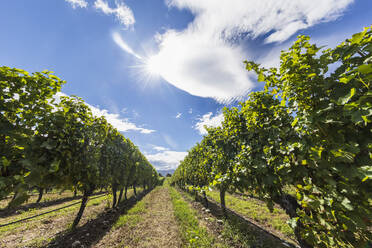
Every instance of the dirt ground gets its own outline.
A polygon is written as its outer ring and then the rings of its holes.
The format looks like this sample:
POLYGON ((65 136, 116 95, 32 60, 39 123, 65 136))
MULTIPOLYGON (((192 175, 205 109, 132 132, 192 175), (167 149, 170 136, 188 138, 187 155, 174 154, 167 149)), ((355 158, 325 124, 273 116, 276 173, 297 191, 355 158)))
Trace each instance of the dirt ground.
MULTIPOLYGON (((57 234, 67 229, 74 219, 80 204, 78 204, 70 208, 67 208, 63 210, 40 217, 19 223, 6 227, 2 227, 0 238, 0 247, 12 248, 15 247, 39 247, 49 242, 57 234)), ((81 220, 80 225, 83 225, 91 219, 94 219, 97 215, 103 211, 106 205, 104 201, 104 196, 89 204, 81 220)), ((68 204, 69 203, 63 203, 44 208, 36 212, 36 214, 68 204)), ((15 215, 13 220, 18 218, 15 215)), ((7 221, 7 218, 2 219, 7 221)), ((77 200, 72 202, 78 202, 77 200)))
POLYGON ((134 226, 128 223, 121 227, 114 229, 114 228, 97 243, 93 247, 99 248, 100 247, 127 247, 146 248, 181 247, 181 241, 177 223, 173 213, 173 209, 169 193, 167 187, 158 187, 143 198, 144 204, 144 211, 140 213, 139 220, 134 226))
MULTIPOLYGON (((49 248, 72 247, 74 243, 78 242, 78 247, 95 247, 99 248, 118 247, 149 247, 154 248, 159 247, 181 247, 182 243, 177 223, 174 216, 173 208, 167 187, 158 187, 151 191, 139 193, 137 197, 133 197, 133 192, 128 192, 130 197, 127 201, 122 201, 120 205, 115 209, 107 208, 108 204, 104 196, 100 199, 89 201, 86 210, 78 227, 73 231, 68 228, 72 222, 79 207, 79 204, 73 207, 67 208, 63 210, 7 227, 3 227, 0 231, 0 248, 19 248, 23 247, 32 248, 40 247, 49 248)), ((68 201, 57 202, 40 206, 37 209, 29 208, 24 211, 4 214, 3 222, 10 221, 36 214, 71 203, 68 201)), ((75 200, 71 202, 77 202, 80 200, 75 200)))

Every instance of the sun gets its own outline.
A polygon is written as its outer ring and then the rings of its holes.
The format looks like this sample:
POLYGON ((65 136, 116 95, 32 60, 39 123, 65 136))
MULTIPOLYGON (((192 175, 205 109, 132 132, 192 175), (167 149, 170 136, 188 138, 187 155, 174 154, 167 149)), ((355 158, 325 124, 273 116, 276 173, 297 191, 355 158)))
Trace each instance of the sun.
POLYGON ((165 77, 167 72, 166 68, 168 67, 167 60, 163 58, 165 57, 158 54, 150 54, 147 56, 145 56, 138 61, 140 62, 136 65, 130 67, 134 69, 134 71, 136 76, 141 82, 145 83, 146 86, 155 85, 161 81, 160 79, 165 77))
POLYGON ((144 65, 146 73, 150 75, 149 76, 153 77, 157 77, 161 76, 164 64, 161 59, 158 55, 153 55, 155 56, 151 56, 146 59, 144 65))

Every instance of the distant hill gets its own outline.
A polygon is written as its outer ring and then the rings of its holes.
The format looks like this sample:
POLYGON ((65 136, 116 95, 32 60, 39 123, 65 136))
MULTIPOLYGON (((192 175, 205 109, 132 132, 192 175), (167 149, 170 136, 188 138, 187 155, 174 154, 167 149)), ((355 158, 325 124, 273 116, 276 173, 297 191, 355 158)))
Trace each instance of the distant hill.
POLYGON ((166 176, 167 173, 168 175, 168 173, 172 175, 173 175, 173 174, 175 170, 173 169, 169 169, 171 170, 158 170, 156 171, 164 176, 166 176))

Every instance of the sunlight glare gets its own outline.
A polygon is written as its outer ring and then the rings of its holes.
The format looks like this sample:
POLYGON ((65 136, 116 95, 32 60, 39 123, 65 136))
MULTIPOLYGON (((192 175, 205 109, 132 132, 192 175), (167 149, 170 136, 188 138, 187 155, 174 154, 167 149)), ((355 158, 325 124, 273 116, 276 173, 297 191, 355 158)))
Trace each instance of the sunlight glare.
POLYGON ((148 74, 153 77, 156 76, 161 76, 164 64, 159 57, 159 56, 154 55, 156 56, 151 56, 146 60, 145 65, 145 69, 148 74))
POLYGON ((135 76, 139 79, 139 81, 143 82, 145 87, 148 86, 153 86, 158 84, 162 80, 158 80, 162 78, 163 78, 167 71, 168 66, 167 59, 164 59, 165 57, 158 54, 149 54, 148 56, 144 56, 143 58, 139 60, 140 63, 134 66, 130 66, 134 69, 135 76))

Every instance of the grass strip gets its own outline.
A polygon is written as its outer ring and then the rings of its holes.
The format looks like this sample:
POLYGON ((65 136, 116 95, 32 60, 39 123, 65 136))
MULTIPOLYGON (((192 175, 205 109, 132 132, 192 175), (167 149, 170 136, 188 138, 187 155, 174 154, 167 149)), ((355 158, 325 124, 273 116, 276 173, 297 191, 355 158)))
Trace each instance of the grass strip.
POLYGON ((145 202, 143 198, 142 200, 138 202, 125 214, 120 216, 120 217, 114 225, 113 228, 116 229, 121 227, 125 225, 130 226, 128 227, 133 227, 142 220, 143 214, 146 210, 145 202))
POLYGON ((181 236, 185 247, 202 247, 200 248, 207 247, 216 247, 214 238, 210 236, 205 228, 199 226, 199 224, 196 213, 189 207, 188 203, 184 201, 182 197, 178 191, 172 187, 168 186, 173 206, 175 216, 180 228, 181 236))
MULTIPOLYGON (((229 247, 233 247, 250 248, 254 247, 261 248, 280 248, 293 247, 287 243, 279 242, 277 241, 279 240, 270 236, 265 236, 256 226, 248 224, 247 222, 243 220, 239 217, 234 215, 229 215, 229 217, 223 219, 223 225, 220 231, 220 236, 229 247)), ((189 201, 197 201, 194 194, 188 191, 182 191, 181 194, 184 197, 189 201)), ((215 218, 207 218, 212 222, 215 218)), ((210 202, 211 205, 215 203, 210 202)))
MULTIPOLYGON (((234 196, 230 194, 226 194, 226 203, 227 207, 251 219, 256 221, 260 224, 271 227, 277 231, 278 231, 290 239, 294 239, 294 234, 292 229, 286 222, 289 218, 285 211, 279 208, 274 208, 274 211, 271 213, 264 202, 256 199, 244 198, 234 196)), ((220 201, 219 196, 219 192, 215 191, 207 191, 207 196, 218 202, 220 201)))

